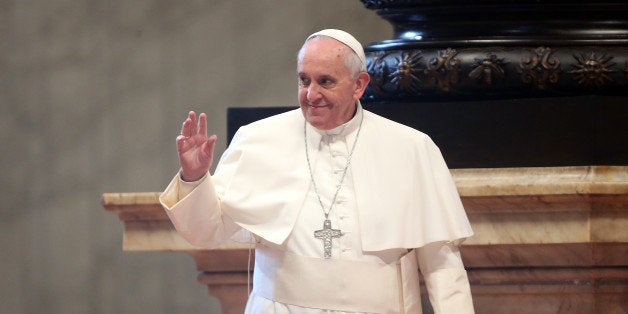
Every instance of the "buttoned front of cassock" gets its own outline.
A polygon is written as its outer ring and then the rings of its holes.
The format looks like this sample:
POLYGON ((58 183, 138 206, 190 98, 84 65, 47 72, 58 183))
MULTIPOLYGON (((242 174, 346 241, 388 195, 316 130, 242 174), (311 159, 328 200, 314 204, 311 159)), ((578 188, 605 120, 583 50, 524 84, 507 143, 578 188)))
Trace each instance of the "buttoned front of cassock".
MULTIPOLYGON (((362 251, 358 215, 353 182, 353 171, 350 162, 343 180, 343 174, 354 144, 359 146, 359 132, 361 120, 361 111, 347 123, 331 130, 319 130, 308 124, 306 133, 313 147, 309 147, 311 170, 324 210, 319 201, 314 184, 311 184, 304 204, 291 234, 280 249, 292 253, 306 256, 323 258, 323 240, 314 239, 314 232, 323 228, 325 216, 324 212, 328 212, 332 228, 342 230, 342 237, 332 239, 332 258, 381 262, 393 262, 408 251, 403 249, 397 249, 374 252, 370 254, 366 254, 362 251), (333 206, 330 209, 338 184, 342 184, 333 206), (358 136, 358 143, 354 142, 358 136)), ((274 246, 274 244, 262 240, 264 245, 274 246)))
MULTIPOLYGON (((362 112, 359 111, 357 115, 347 123, 330 130, 318 130, 309 124, 305 126, 309 145, 308 150, 310 154, 310 165, 316 188, 311 184, 305 200, 292 232, 283 245, 277 245, 263 239, 258 239, 259 244, 293 254, 312 257, 323 258, 324 252, 323 241, 314 237, 314 232, 323 228, 325 213, 329 213, 328 218, 331 222, 332 229, 339 229, 342 233, 341 237, 332 239, 332 250, 331 259, 337 259, 389 263, 397 260, 406 253, 407 249, 395 249, 373 252, 363 252, 361 245, 357 203, 356 205, 352 168, 349 160, 354 144, 359 145, 359 132, 362 112), (341 187, 334 201, 335 196, 339 183, 341 187)), ((273 302, 256 295, 253 290, 250 304, 246 311, 251 313, 276 311, 280 313, 345 313, 341 311, 323 311, 316 309, 308 309, 293 305, 273 302)), ((336 293, 343 294, 340 290, 336 293)))
MULTIPOLYGON (((326 193, 335 192, 334 189, 338 185, 333 183, 343 181, 336 199, 331 208, 330 217, 337 222, 337 227, 342 231, 342 235, 337 242, 337 246, 332 245, 340 259, 357 259, 357 250, 360 246, 358 225, 356 220, 357 216, 351 173, 351 167, 347 167, 346 172, 348 173, 344 174, 345 169, 350 152, 350 148, 344 136, 338 135, 326 135, 321 142, 322 150, 326 146, 329 151, 328 158, 330 165, 328 179, 328 187, 326 193)), ((323 158, 319 158, 321 166, 327 163, 323 158)), ((321 157, 326 156, 325 152, 322 151, 321 157)), ((334 201, 327 197, 328 202, 334 201)), ((326 176, 322 175, 321 179, 326 176)))

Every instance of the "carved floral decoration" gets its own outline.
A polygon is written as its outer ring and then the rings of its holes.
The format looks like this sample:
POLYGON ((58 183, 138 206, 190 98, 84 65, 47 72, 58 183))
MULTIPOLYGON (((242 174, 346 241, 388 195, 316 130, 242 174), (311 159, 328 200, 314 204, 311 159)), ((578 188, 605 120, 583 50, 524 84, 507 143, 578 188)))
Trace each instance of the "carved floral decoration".
POLYGON ((387 63, 385 61, 389 54, 381 51, 372 54, 373 57, 367 65, 367 71, 371 77, 370 86, 376 94, 381 95, 386 94, 383 88, 386 83, 386 80, 388 69, 387 63))
POLYGON ((611 68, 616 64, 609 62, 614 58, 605 54, 598 58, 594 52, 591 52, 587 58, 584 54, 574 55, 574 57, 578 63, 571 66, 576 69, 568 72, 574 74, 574 79, 581 85, 588 87, 600 87, 613 80, 608 74, 612 72, 616 72, 617 71, 611 68))
POLYGON ((539 90, 533 95, 563 95, 569 92, 576 94, 585 94, 593 92, 593 88, 603 88, 624 94, 628 89, 622 88, 628 84, 628 61, 619 49, 595 49, 579 50, 574 48, 522 47, 516 49, 496 50, 486 50, 478 54, 478 49, 456 49, 450 48, 441 50, 431 49, 427 51, 416 49, 410 50, 372 51, 367 53, 367 70, 371 76, 371 82, 365 96, 369 101, 378 101, 390 99, 404 99, 408 97, 450 94, 454 96, 470 95, 477 96, 515 95, 526 97, 530 95, 526 85, 539 90), (559 82, 562 75, 568 75, 564 78, 559 82))
POLYGON ((427 74, 430 84, 436 85, 439 90, 445 92, 449 92, 452 86, 458 82, 459 78, 458 76, 459 72, 460 61, 455 58, 458 52, 454 49, 448 48, 447 49, 438 51, 436 57, 429 60, 425 73, 427 74))
POLYGON ((550 57, 553 51, 551 48, 544 47, 540 47, 532 50, 532 56, 524 58, 518 67, 518 72, 521 76, 522 82, 526 84, 534 84, 538 89, 543 90, 547 89, 548 83, 557 83, 559 79, 561 71, 560 67, 561 65, 560 60, 555 57, 550 57))
POLYGON ((397 65, 396 70, 390 73, 390 82, 396 85, 398 90, 400 89, 405 92, 412 94, 419 93, 419 86, 421 82, 418 76, 422 71, 419 67, 422 57, 420 51, 413 51, 411 52, 403 52, 401 57, 395 57, 396 63, 397 65))

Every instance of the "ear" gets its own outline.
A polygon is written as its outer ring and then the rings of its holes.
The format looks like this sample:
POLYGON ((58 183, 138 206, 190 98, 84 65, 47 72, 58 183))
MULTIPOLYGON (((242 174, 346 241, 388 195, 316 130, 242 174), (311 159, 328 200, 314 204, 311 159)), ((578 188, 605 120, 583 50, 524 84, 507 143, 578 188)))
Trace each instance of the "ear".
POLYGON ((356 83, 356 88, 354 92, 354 96, 355 100, 357 100, 362 96, 366 89, 370 81, 370 75, 366 72, 362 71, 364 72, 360 72, 357 76, 356 83))

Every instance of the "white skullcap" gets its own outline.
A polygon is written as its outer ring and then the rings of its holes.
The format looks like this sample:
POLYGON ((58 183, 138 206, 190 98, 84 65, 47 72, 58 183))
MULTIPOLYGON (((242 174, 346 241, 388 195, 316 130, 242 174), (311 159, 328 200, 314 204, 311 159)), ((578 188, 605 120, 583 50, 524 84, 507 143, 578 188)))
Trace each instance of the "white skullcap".
POLYGON ((306 42, 312 38, 316 36, 327 36, 337 40, 349 47, 356 53, 360 60, 362 65, 362 71, 366 71, 366 60, 364 51, 362 45, 350 34, 344 31, 335 29, 327 29, 311 34, 306 40, 306 42))

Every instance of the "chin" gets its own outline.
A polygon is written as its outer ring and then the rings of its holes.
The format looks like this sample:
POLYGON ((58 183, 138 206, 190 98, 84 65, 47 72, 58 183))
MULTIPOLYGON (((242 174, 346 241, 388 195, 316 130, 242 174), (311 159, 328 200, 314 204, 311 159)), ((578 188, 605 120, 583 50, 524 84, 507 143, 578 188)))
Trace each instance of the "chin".
POLYGON ((328 127, 327 126, 327 120, 322 117, 307 117, 306 119, 308 122, 310 124, 316 128, 318 129, 325 130, 330 128, 328 127))
POLYGON ((322 128, 325 124, 321 119, 313 118, 315 119, 309 118, 307 120, 309 124, 310 124, 315 127, 319 129, 323 129, 322 128))

